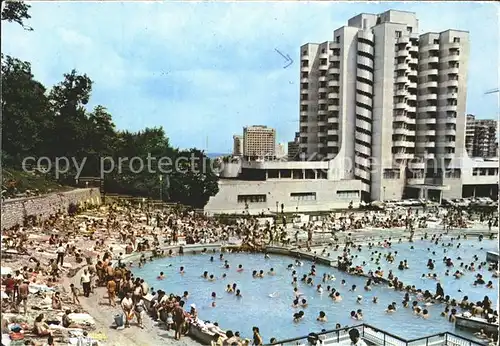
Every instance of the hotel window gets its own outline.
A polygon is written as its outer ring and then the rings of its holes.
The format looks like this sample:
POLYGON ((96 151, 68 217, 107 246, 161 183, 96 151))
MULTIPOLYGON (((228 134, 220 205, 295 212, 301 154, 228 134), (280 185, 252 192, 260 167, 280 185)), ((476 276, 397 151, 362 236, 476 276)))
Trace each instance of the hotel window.
POLYGON ((336 36, 335 43, 340 43, 340 36, 336 36))
POLYGON ((321 51, 321 53, 325 53, 327 51, 323 48, 321 51))
POLYGON ((316 193, 314 192, 307 192, 303 193, 290 193, 291 200, 294 201, 315 201, 316 199, 316 193))
POLYGON ((440 44, 439 39, 434 39, 433 43, 435 44, 439 44, 439 42, 440 44))
POLYGON ((412 27, 407 27, 407 29, 408 33, 412 33, 412 27))
POLYGON ((454 37, 454 38, 453 42, 456 43, 460 43, 460 38, 458 37, 454 37))
POLYGON ((359 191, 355 190, 340 190, 336 192, 336 193, 339 198, 358 198, 359 196, 359 191))
POLYGON ((266 201, 266 195, 264 194, 259 194, 255 195, 238 195, 237 199, 238 203, 265 203, 266 201))
POLYGON ((402 32, 401 31, 397 31, 395 32, 396 38, 400 38, 402 36, 402 32))

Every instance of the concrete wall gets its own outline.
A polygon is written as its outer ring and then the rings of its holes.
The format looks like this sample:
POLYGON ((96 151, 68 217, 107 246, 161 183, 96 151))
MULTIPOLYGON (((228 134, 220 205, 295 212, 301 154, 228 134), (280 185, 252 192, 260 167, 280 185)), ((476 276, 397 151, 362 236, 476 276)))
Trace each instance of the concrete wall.
POLYGON ((1 228, 9 228, 18 224, 22 224, 25 216, 41 216, 43 220, 61 209, 66 211, 70 203, 82 203, 86 202, 94 204, 101 204, 101 198, 99 188, 89 188, 87 189, 76 189, 68 192, 56 193, 31 198, 27 198, 7 200, 2 203, 1 210, 1 228))
POLYGON ((280 212, 281 210, 281 204, 284 203, 284 212, 297 212, 324 211, 335 209, 347 208, 352 200, 354 208, 359 206, 360 198, 350 197, 341 197, 336 193, 340 190, 346 190, 359 191, 362 183, 358 180, 343 180, 339 181, 321 180, 253 181, 221 180, 219 183, 219 190, 218 194, 210 199, 204 209, 208 214, 227 213, 240 213, 247 212, 254 214, 276 212, 276 202, 280 212), (249 203, 247 210, 245 203, 238 202, 238 195, 266 195, 266 201, 249 203), (310 192, 316 192, 316 200, 293 200, 290 195, 292 193, 307 193, 310 192))

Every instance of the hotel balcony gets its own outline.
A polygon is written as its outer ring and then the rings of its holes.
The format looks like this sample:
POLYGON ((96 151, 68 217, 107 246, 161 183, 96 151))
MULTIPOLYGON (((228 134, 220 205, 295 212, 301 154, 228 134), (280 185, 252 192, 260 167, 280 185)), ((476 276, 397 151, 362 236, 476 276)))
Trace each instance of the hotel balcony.
POLYGON ((409 56, 409 51, 405 49, 401 49, 396 52, 396 57, 405 57, 409 56))
POLYGON ((408 36, 400 36, 402 37, 397 38, 396 42, 398 45, 401 44, 408 44, 410 41, 410 37, 408 36))
POLYGON ((421 125, 424 124, 436 124, 437 121, 435 117, 418 117, 417 120, 417 124, 421 125))
POLYGON ((403 89, 396 89, 395 94, 397 96, 407 96, 409 92, 407 91, 409 90, 403 89))
POLYGON ((419 71, 420 76, 427 76, 431 75, 436 76, 439 74, 439 71, 440 70, 431 68, 432 69, 427 69, 420 72, 419 71))
POLYGON ((398 70, 402 70, 406 71, 408 68, 409 67, 408 64, 404 63, 398 63, 400 64, 396 64, 395 70, 398 71, 398 70))
POLYGON ((406 76, 398 76, 397 78, 396 76, 395 82, 398 83, 408 83, 408 77, 406 76))
POLYGON ((437 106, 435 105, 430 105, 426 106, 418 107, 418 112, 436 112, 437 110, 437 106))
POLYGON ((328 80, 328 86, 330 87, 334 86, 338 86, 340 85, 340 81, 338 80, 328 80))
POLYGON ((446 111, 444 112, 455 111, 456 113, 457 109, 457 105, 445 105, 440 107, 440 111, 446 111))
POLYGON ((429 56, 425 58, 419 60, 419 65, 426 65, 430 63, 438 63, 439 61, 439 57, 435 56, 429 56))
POLYGON ((428 100, 437 100, 438 97, 437 94, 433 93, 429 93, 427 94, 419 95, 418 98, 419 101, 428 100))
POLYGON ((438 86, 438 82, 436 81, 427 81, 427 82, 419 84, 419 86, 421 89, 428 88, 437 88, 438 86))
POLYGON ((340 109, 340 105, 328 105, 328 111, 339 111, 340 109))
POLYGON ((408 106, 407 103, 403 102, 398 102, 394 104, 394 109, 400 109, 405 110, 407 107, 408 106))
POLYGON ((340 68, 329 67, 328 72, 330 74, 340 74, 340 68))
POLYGON ((440 86, 444 88, 453 87, 458 87, 459 83, 460 82, 456 79, 452 79, 454 80, 448 80, 441 82, 441 84, 440 86))
POLYGON ((413 154, 407 153, 396 153, 392 156, 397 160, 404 160, 411 159, 413 158, 413 154))
POLYGON ((457 67, 451 67, 444 69, 441 71, 443 75, 444 74, 459 74, 459 68, 457 67))
POLYGON ((399 140, 401 141, 393 141, 393 146, 396 147, 410 147, 410 148, 415 146, 415 143, 411 141, 405 141, 399 140))

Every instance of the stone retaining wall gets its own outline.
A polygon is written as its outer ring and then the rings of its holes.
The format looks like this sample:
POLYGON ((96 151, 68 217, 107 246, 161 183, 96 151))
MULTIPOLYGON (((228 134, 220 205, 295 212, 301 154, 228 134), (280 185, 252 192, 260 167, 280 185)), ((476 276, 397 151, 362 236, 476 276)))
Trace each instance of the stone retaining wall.
POLYGON ((25 216, 38 216, 45 219, 56 212, 62 209, 66 212, 71 202, 76 204, 85 202, 93 204, 101 204, 101 196, 98 188, 88 188, 84 189, 77 189, 70 191, 45 195, 29 198, 25 198, 6 200, 2 202, 1 211, 1 228, 9 228, 18 224, 22 224, 25 216))

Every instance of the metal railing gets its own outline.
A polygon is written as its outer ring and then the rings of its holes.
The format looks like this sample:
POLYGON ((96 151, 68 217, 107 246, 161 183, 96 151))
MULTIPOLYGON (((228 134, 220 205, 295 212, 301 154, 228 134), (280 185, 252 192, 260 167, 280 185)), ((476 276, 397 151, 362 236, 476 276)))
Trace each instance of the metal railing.
POLYGON ((265 346, 277 345, 284 346, 290 346, 295 345, 300 346, 317 345, 316 339, 323 345, 350 344, 349 331, 356 328, 359 331, 361 338, 370 344, 385 346, 477 346, 484 346, 484 344, 460 336, 449 332, 440 333, 414 339, 408 340, 375 327, 368 324, 361 324, 350 327, 316 333, 312 333, 307 336, 303 336, 279 341, 267 344, 265 346))

